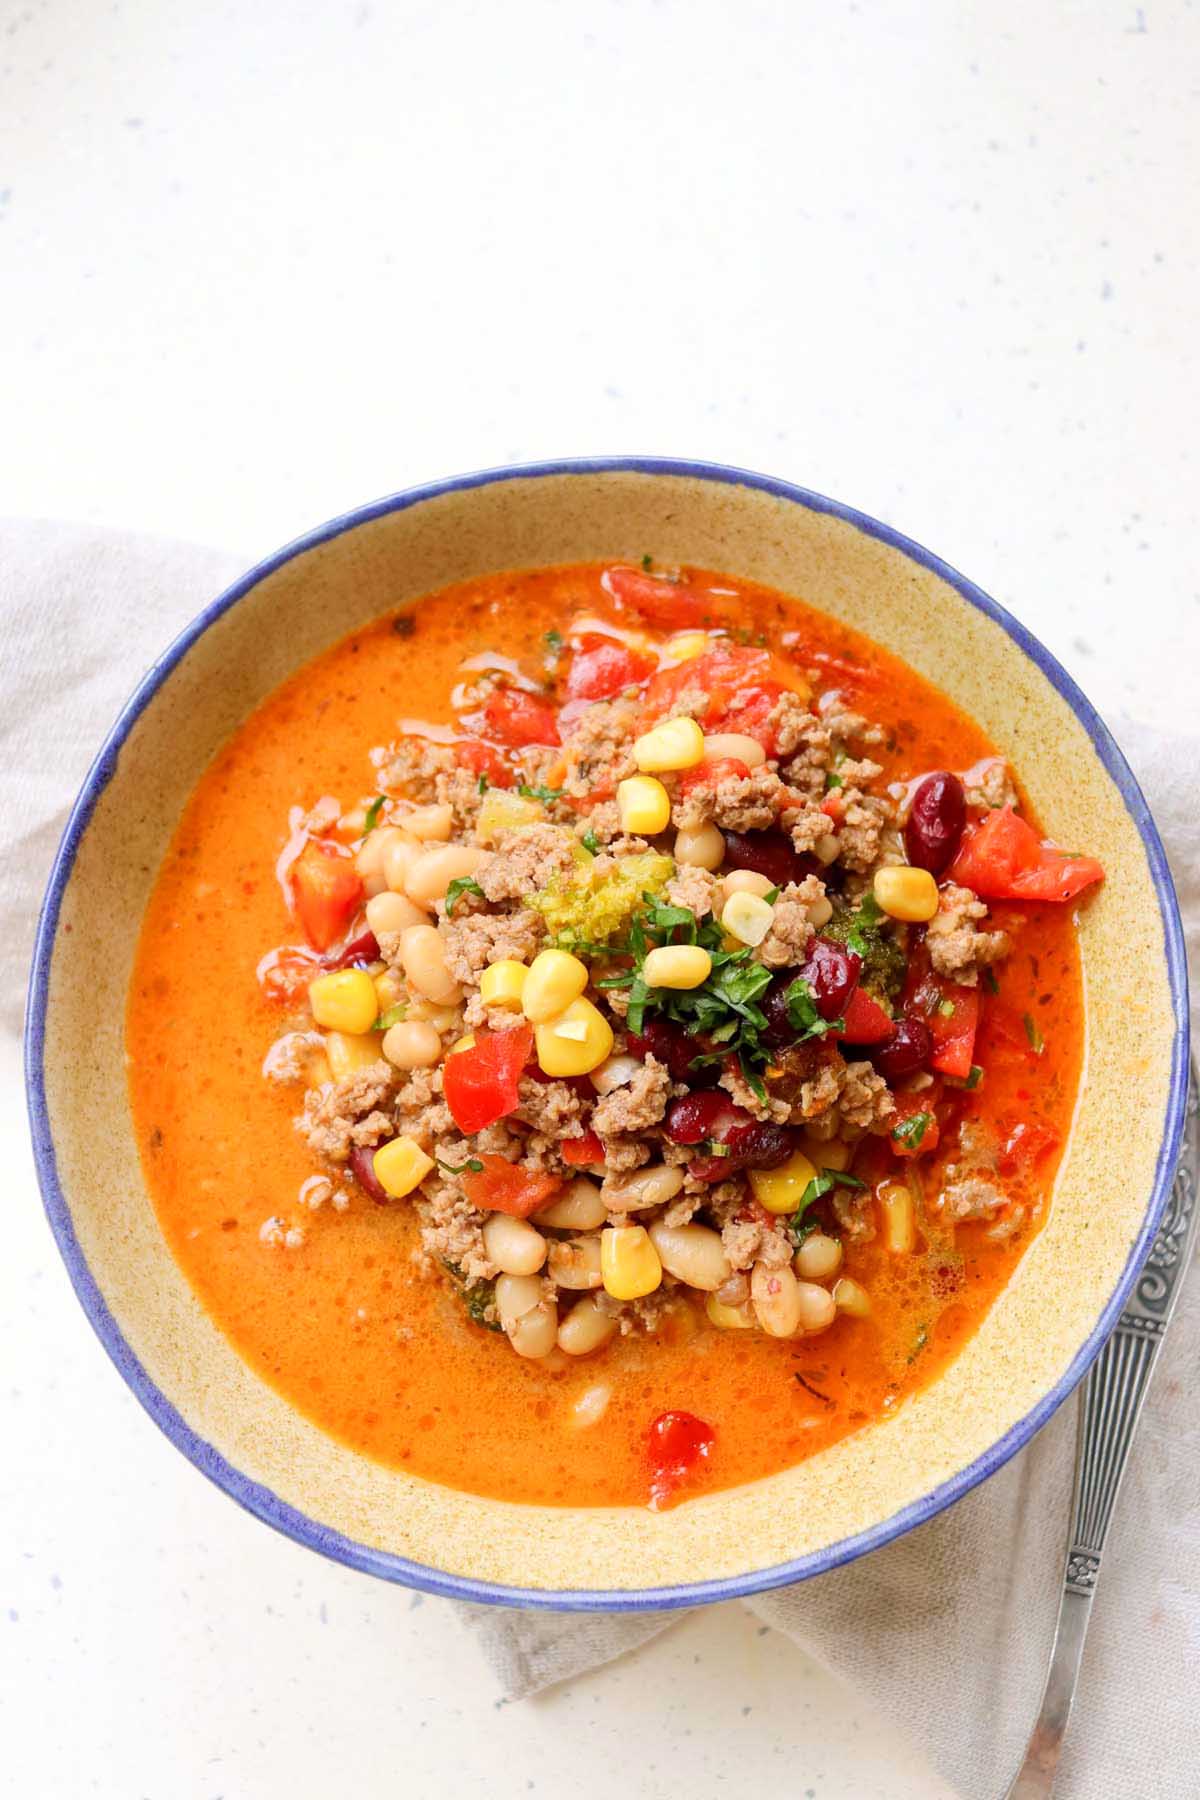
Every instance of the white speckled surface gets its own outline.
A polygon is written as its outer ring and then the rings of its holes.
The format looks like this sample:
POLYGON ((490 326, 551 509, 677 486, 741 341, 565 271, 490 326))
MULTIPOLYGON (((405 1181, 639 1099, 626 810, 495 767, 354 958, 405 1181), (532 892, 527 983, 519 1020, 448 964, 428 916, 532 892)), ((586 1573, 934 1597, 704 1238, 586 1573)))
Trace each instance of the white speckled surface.
MULTIPOLYGON (((1200 144, 1200 15, 1188 4, 994 8, 931 0, 821 8, 703 3, 340 4, 201 6, 194 0, 5 0, 0 6, 0 386, 10 427, 0 439, 0 492, 6 512, 73 516, 261 551, 344 505, 431 474, 543 453, 646 449, 743 461, 849 499, 926 541, 1021 613, 1108 710, 1191 709, 1200 632, 1196 553, 1200 216, 1190 201, 1200 144)), ((368 1800, 444 1788, 457 1794, 717 1792, 898 1800, 939 1794, 919 1764, 789 1645, 729 1609, 693 1619, 630 1661, 531 1707, 494 1710, 481 1662, 446 1610, 326 1565, 264 1531, 201 1481, 145 1420, 91 1339, 36 1208, 8 1046, 0 1127, 14 1178, 0 1298, 9 1333, 0 1487, 5 1777, 15 1795, 309 1800, 343 1784, 368 1800)))

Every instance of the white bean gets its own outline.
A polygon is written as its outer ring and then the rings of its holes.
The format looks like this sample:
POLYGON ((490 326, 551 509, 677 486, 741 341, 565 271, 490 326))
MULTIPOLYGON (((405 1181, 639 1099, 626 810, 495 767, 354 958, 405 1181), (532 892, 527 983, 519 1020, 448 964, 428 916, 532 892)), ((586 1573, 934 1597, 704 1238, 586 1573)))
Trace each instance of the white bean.
POLYGON ((602 1184, 601 1194, 610 1212, 625 1212, 650 1208, 664 1203, 677 1194, 684 1184, 685 1172, 682 1167, 661 1164, 650 1166, 619 1178, 607 1176, 602 1184))
POLYGON ((766 762, 766 751, 760 742, 749 735, 738 733, 719 733, 704 737, 704 761, 712 761, 728 758, 738 759, 750 768, 760 766, 766 762))
POLYGON ((450 1005, 461 998, 461 990, 446 966, 444 943, 436 927, 428 923, 407 928, 400 936, 401 960, 410 985, 426 998, 438 1005, 450 1005))
POLYGON ((375 894, 367 901, 365 911, 368 926, 378 939, 382 933, 396 935, 411 926, 428 922, 427 915, 402 894, 385 890, 375 894))
POLYGON ((679 828, 673 847, 674 860, 678 865, 699 867, 711 872, 719 868, 725 854, 725 841, 721 831, 714 825, 709 823, 696 828, 679 828))
POLYGON ((601 1310, 595 1298, 589 1295, 576 1302, 558 1327, 557 1340, 559 1347, 573 1357, 586 1355, 598 1349, 611 1338, 617 1329, 617 1318, 601 1310))
POLYGON ((601 1095, 606 1095, 631 1082, 642 1066, 642 1060, 627 1053, 610 1057, 589 1075, 592 1084, 601 1095))
POLYGON ((548 1272, 558 1286, 570 1289, 595 1289, 602 1285, 600 1238, 597 1234, 564 1241, 554 1241, 549 1248, 548 1272))
POLYGON ((705 1226, 691 1223, 678 1226, 658 1222, 649 1226, 649 1235, 666 1271, 689 1286, 704 1292, 714 1292, 730 1279, 731 1270, 719 1233, 705 1226))
POLYGON ((843 1249, 839 1240, 823 1233, 818 1232, 809 1236, 797 1251, 793 1261, 795 1272, 807 1281, 826 1282, 836 1275, 841 1266, 843 1258, 843 1249))
POLYGON ((388 890, 400 893, 404 892, 408 872, 414 861, 421 853, 416 843, 397 830, 384 849, 382 859, 382 871, 388 890))
POLYGON ((868 1293, 859 1283, 851 1278, 843 1276, 838 1279, 832 1291, 834 1302, 838 1310, 854 1317, 864 1318, 870 1316, 871 1306, 868 1293))
POLYGON ((799 1305, 799 1327, 805 1334, 816 1334, 828 1328, 836 1317, 837 1307, 832 1294, 827 1288, 808 1281, 799 1281, 797 1285, 799 1305))
POLYGON ((534 1215, 537 1224, 563 1230, 590 1230, 603 1225, 608 1210, 595 1183, 582 1176, 574 1179, 559 1193, 552 1202, 534 1215))
POLYGON ((829 897, 822 895, 808 904, 808 917, 813 926, 819 929, 828 923, 833 914, 833 907, 829 897))
POLYGON ((521 1219, 500 1213, 494 1213, 487 1218, 482 1228, 483 1245, 488 1256, 502 1272, 516 1276, 532 1276, 544 1265, 547 1253, 547 1244, 540 1232, 521 1219))
POLYGON ((407 867, 404 890, 408 898, 419 905, 432 906, 437 900, 444 899, 452 881, 473 876, 482 859, 483 853, 478 847, 461 844, 444 844, 422 851, 407 867))
POLYGON ((436 840, 445 841, 450 838, 453 825, 453 812, 450 804, 431 804, 417 808, 403 815, 403 828, 413 837, 421 841, 436 840))
POLYGON ((840 852, 840 844, 838 839, 834 834, 827 832, 818 838, 813 847, 813 853, 819 862, 827 866, 836 860, 840 852))
POLYGON ((788 1265, 777 1269, 769 1269, 757 1262, 751 1275, 751 1293, 755 1314, 762 1329, 770 1335, 782 1338, 794 1335, 800 1323, 800 1285, 788 1265))
POLYGON ((725 902, 734 892, 745 892, 761 897, 771 892, 774 885, 768 878, 756 871, 745 869, 737 869, 730 872, 723 878, 721 905, 714 904, 714 911, 719 914, 725 902))
POLYGON ((506 1332, 513 1349, 521 1356, 533 1360, 539 1360, 549 1356, 556 1347, 558 1327, 557 1307, 553 1302, 543 1301, 529 1312, 522 1315, 506 1332))
POLYGON ((495 1281, 495 1300, 501 1323, 506 1331, 522 1317, 541 1304, 543 1295, 543 1282, 535 1275, 521 1275, 502 1273, 495 1281))
POLYGON ((402 1021, 390 1027, 384 1035, 381 1048, 383 1055, 394 1067, 409 1070, 434 1066, 440 1060, 442 1047, 441 1036, 431 1024, 421 1021, 402 1021))
POLYGON ((375 828, 364 840, 355 856, 356 871, 364 878, 370 875, 383 873, 385 853, 392 844, 404 841, 403 833, 394 826, 384 825, 375 828))
POLYGON ((597 1423, 607 1409, 612 1396, 612 1388, 606 1384, 601 1383, 588 1388, 575 1402, 572 1408, 572 1422, 576 1427, 585 1428, 597 1423))

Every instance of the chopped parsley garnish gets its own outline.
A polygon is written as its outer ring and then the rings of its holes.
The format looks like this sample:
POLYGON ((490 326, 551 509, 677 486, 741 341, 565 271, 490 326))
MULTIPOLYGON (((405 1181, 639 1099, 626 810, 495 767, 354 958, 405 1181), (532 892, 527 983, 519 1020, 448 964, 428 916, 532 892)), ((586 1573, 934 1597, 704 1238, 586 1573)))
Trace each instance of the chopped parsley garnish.
POLYGON ((890 931, 887 917, 871 893, 867 891, 855 911, 840 905, 823 929, 823 935, 843 944, 862 959, 860 981, 864 987, 891 1000, 895 1000, 903 986, 907 970, 907 960, 901 945, 890 931))
POLYGON ((978 1087, 983 1079, 984 1071, 981 1065, 972 1065, 963 1087, 968 1091, 972 1091, 978 1087))
POLYGON ((933 1119, 932 1114, 923 1111, 911 1115, 893 1129, 891 1135, 895 1141, 914 1151, 919 1148, 933 1119))
POLYGON ((435 1156, 435 1163, 446 1173, 457 1175, 467 1172, 478 1173, 483 1172, 484 1165, 479 1159, 473 1157, 458 1165, 454 1165, 447 1161, 435 1156))
POLYGON ((364 838, 372 832, 378 824, 381 812, 385 802, 385 796, 377 795, 367 809, 364 820, 363 836, 364 838))
POLYGON ((1023 1018, 1025 1032, 1030 1045, 1035 1054, 1041 1055, 1045 1047, 1044 1037, 1035 1019, 1028 1013, 1024 1013, 1023 1018))
POLYGON ((999 983, 994 970, 986 966, 983 971, 983 982, 988 992, 993 995, 999 995, 999 983))
POLYGON ((721 929, 714 919, 698 920, 690 909, 668 904, 650 893, 643 893, 644 909, 633 918, 625 941, 609 949, 632 957, 632 967, 600 980, 600 988, 628 988, 627 1030, 635 1034, 641 1033, 648 1011, 682 1026, 690 1036, 705 1036, 715 1048, 695 1062, 721 1062, 730 1052, 737 1057, 744 1076, 759 1099, 766 1099, 761 1073, 771 1060, 771 1052, 761 1039, 769 1021, 758 1002, 772 980, 772 970, 753 960, 750 946, 727 950, 721 929), (647 983, 642 972, 646 955, 652 949, 665 943, 701 945, 711 955, 711 972, 703 984, 690 990, 656 988, 647 983))
POLYGON ((544 635, 544 642, 548 650, 554 653, 560 652, 564 641, 561 633, 554 629, 550 629, 544 635))
POLYGON ((491 785, 490 780, 486 772, 480 772, 477 783, 477 791, 481 796, 487 793, 491 785))
POLYGON ((825 782, 825 788, 827 792, 833 791, 843 788, 844 784, 842 777, 831 771, 826 773, 825 782))
POLYGON ((832 1407, 836 1404, 831 1397, 816 1387, 801 1373, 801 1372, 795 1371, 795 1380, 810 1394, 828 1407, 832 1407))
POLYGON ((495 1285, 493 1281, 480 1280, 473 1283, 467 1283, 460 1266, 447 1260, 444 1265, 454 1282, 471 1321, 485 1329, 500 1333, 503 1329, 496 1315, 495 1302, 495 1285))
POLYGON ((456 903, 463 893, 470 893, 481 899, 487 898, 480 886, 472 877, 460 877, 450 882, 446 895, 445 902, 446 913, 448 917, 452 915, 456 903))
POLYGON ((785 1003, 789 1021, 798 1034, 801 1042, 813 1037, 822 1037, 831 1032, 839 1032, 844 1029, 844 1018, 828 1021, 821 1015, 814 1000, 810 983, 804 976, 797 976, 785 991, 785 1003))
POLYGON ((407 1006, 403 1004, 395 1004, 380 1014, 375 1023, 373 1029, 377 1031, 386 1031, 394 1025, 403 1021, 407 1013, 407 1006))
POLYGON ((816 1221, 805 1220, 804 1215, 809 1207, 838 1185, 862 1191, 866 1185, 863 1180, 846 1172, 824 1168, 806 1186, 796 1210, 785 1220, 785 1228, 798 1248, 817 1227, 816 1221))
POLYGON ((651 568, 653 563, 653 557, 648 553, 644 553, 641 559, 641 566, 643 570, 648 572, 651 568))
POLYGON ((589 828, 582 836, 581 841, 583 848, 593 856, 599 855, 600 846, 593 829, 589 828))
POLYGON ((544 804, 548 804, 560 798, 565 790, 561 788, 552 788, 542 785, 531 786, 525 783, 519 783, 517 787, 517 793, 522 797, 538 800, 544 804))
POLYGON ((918 1328, 913 1348, 906 1361, 911 1365, 927 1346, 929 1336, 927 1324, 922 1323, 918 1328))

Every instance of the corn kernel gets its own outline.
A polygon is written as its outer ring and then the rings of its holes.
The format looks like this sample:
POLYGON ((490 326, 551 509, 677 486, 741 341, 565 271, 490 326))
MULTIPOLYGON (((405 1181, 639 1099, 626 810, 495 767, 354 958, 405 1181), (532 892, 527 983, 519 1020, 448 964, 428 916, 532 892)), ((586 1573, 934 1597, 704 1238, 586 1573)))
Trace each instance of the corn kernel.
POLYGON ((670 819, 671 804, 669 795, 664 785, 652 776, 643 774, 624 779, 617 785, 617 802, 620 825, 625 832, 652 836, 666 829, 670 819))
POLYGON ((379 1010, 381 1014, 404 1001, 405 989, 398 975, 392 969, 387 969, 374 977, 374 982, 379 1010))
POLYGON ((722 928, 743 945, 758 946, 768 934, 773 921, 774 909, 772 904, 760 896, 744 891, 731 894, 721 913, 722 928))
POLYGON ((601 1272, 604 1290, 617 1300, 634 1300, 655 1291, 662 1282, 662 1264, 645 1228, 640 1226, 622 1226, 605 1229, 601 1234, 601 1272))
POLYGON ((898 920, 916 923, 930 921, 938 913, 939 901, 936 880, 928 870, 902 865, 887 865, 877 870, 873 882, 874 897, 884 912, 898 920))
POLYGON ((539 1024, 558 1017, 585 989, 589 979, 587 965, 568 952, 558 949, 548 949, 537 954, 526 972, 521 993, 521 1008, 530 1023, 539 1024))
POLYGON ((544 818, 544 807, 537 799, 521 796, 503 788, 491 788, 485 795, 476 820, 475 837, 481 845, 493 844, 501 832, 538 822, 544 818))
POLYGON ((473 1048, 476 1041, 474 1033, 468 1033, 456 1040, 448 1049, 447 1056, 473 1048))
POLYGON ((701 986, 711 973, 712 961, 710 953, 700 945, 668 945, 654 948, 645 955, 642 971, 643 977, 648 986, 678 989, 692 989, 701 986))
POLYGON ((381 1059, 381 1037, 374 1033, 359 1035, 331 1031, 325 1036, 324 1049, 332 1079, 341 1080, 363 1068, 371 1067, 381 1059))
POLYGON ((351 968, 319 976, 309 985, 309 1000, 315 1022, 326 1028, 354 1035, 368 1031, 378 1017, 378 999, 374 983, 364 970, 351 968))
POLYGON ((694 659, 707 653, 709 646, 709 638, 707 632, 696 630, 678 633, 671 637, 663 647, 663 656, 670 664, 677 664, 694 659))
POLYGON ((481 999, 485 1005, 513 1011, 521 1011, 523 990, 530 970, 517 959, 505 958, 487 966, 480 976, 480 991, 481 999))
POLYGON ((373 1167, 376 1178, 391 1197, 400 1198, 414 1190, 436 1164, 411 1137, 400 1136, 383 1145, 374 1152, 373 1167))
POLYGON ((877 1194, 883 1213, 884 1239, 888 1249, 895 1254, 910 1254, 916 1245, 915 1210, 912 1193, 905 1183, 888 1181, 882 1184, 877 1194))
POLYGON ((612 1051, 614 1039, 612 1028, 597 1008, 585 997, 576 998, 556 1019, 535 1026, 535 1040, 538 1063, 544 1074, 561 1078, 585 1075, 605 1061, 612 1051), (583 1036, 577 1035, 582 1024, 583 1036))
POLYGON ((663 721, 635 740, 632 753, 637 768, 644 772, 680 771, 698 766, 704 759, 704 737, 700 727, 692 717, 682 716, 663 721))
POLYGON ((805 1134, 801 1146, 805 1153, 818 1168, 844 1172, 849 1168, 853 1153, 853 1146, 839 1139, 820 1141, 805 1134))
POLYGON ((705 1309, 709 1321, 718 1329, 725 1330, 753 1329, 755 1324, 754 1315, 748 1303, 738 1307, 729 1306, 719 1301, 715 1293, 709 1293, 706 1298, 705 1309))
POLYGON ((748 1177, 755 1197, 767 1212, 777 1215, 792 1213, 796 1210, 809 1183, 816 1179, 817 1171, 810 1159, 801 1151, 796 1151, 779 1167, 768 1170, 749 1170, 748 1177))

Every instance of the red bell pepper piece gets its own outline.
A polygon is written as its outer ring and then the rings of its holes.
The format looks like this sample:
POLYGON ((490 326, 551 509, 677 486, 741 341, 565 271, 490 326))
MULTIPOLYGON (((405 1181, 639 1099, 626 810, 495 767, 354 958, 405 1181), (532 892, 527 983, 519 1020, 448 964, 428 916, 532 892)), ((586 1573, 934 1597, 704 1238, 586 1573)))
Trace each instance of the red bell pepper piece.
POLYGON ((946 878, 971 889, 982 898, 1036 900, 1066 902, 1105 877, 1102 864, 1094 858, 1072 854, 1039 839, 1033 829, 1008 806, 991 813, 967 830, 946 878))
POLYGON ((673 630, 699 625, 712 609, 712 599, 702 591, 626 567, 617 566, 605 570, 601 583, 619 605, 636 613, 641 619, 663 630, 673 630))
POLYGON ((890 1129, 889 1143, 894 1154, 902 1159, 927 1155, 937 1147, 940 1137, 940 1127, 933 1108, 941 1087, 937 1085, 922 1091, 895 1094, 896 1110, 890 1129), (925 1114, 925 1125, 917 1137, 915 1126, 911 1133, 905 1129, 909 1121, 925 1114))
POLYGON ((324 952, 345 932, 362 901, 364 889, 352 858, 336 845, 325 840, 310 839, 292 866, 291 879, 296 913, 314 949, 324 952))
POLYGON ((624 645, 590 632, 584 636, 579 649, 572 659, 567 675, 566 690, 569 699, 591 701, 610 698, 628 688, 645 682, 656 668, 656 658, 632 651, 624 645))
POLYGON ((484 715, 489 731, 504 744, 514 747, 524 747, 530 745, 557 746, 560 742, 555 709, 550 704, 520 689, 503 688, 492 691, 484 705, 484 715))
POLYGON ((580 1136, 564 1138, 558 1143, 558 1150, 562 1160, 570 1166, 589 1167, 602 1165, 604 1161, 604 1152, 602 1143, 596 1131, 587 1130, 580 1136))
MULTIPOLYGON (((497 1153, 482 1153, 474 1159, 484 1164, 482 1171, 469 1171, 462 1176, 462 1186, 471 1205, 481 1211, 500 1212, 524 1219, 545 1205, 562 1184, 559 1177, 513 1164, 497 1153)), ((510 1036, 515 1034, 508 1032, 497 1035, 510 1036)), ((469 1054, 461 1051, 458 1056, 469 1054)))
POLYGON ((865 1044, 880 1043, 891 1037, 895 1029, 895 1023, 882 1004, 861 986, 856 986, 843 1013, 843 1029, 839 1036, 841 1042, 851 1044, 865 1044))
POLYGON ((683 1411, 669 1411, 656 1416, 649 1429, 648 1456, 651 1476, 650 1503, 653 1510, 661 1510, 670 1503, 676 1492, 711 1453, 716 1437, 713 1427, 693 1414, 683 1411))
POLYGON ((473 1045, 450 1054, 443 1067, 443 1089, 445 1101, 459 1129, 469 1136, 513 1112, 519 1103, 519 1082, 533 1045, 533 1028, 526 1023, 505 1031, 478 1030, 473 1045))

